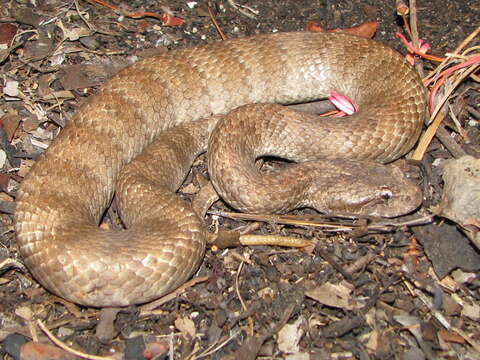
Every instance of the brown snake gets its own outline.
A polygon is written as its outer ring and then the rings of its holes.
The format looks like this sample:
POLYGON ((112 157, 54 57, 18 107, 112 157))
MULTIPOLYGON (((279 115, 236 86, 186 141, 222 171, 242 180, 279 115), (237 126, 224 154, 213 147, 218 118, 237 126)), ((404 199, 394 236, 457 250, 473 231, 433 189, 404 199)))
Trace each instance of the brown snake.
MULTIPOLYGON (((174 195, 196 155, 203 151, 216 120, 191 121, 227 112, 240 106, 253 103, 296 103, 326 97, 333 89, 349 97, 359 108, 358 112, 332 128, 343 131, 339 133, 324 127, 320 136, 327 157, 339 156, 388 162, 406 153, 418 139, 425 110, 425 92, 419 77, 398 53, 376 42, 343 34, 307 33, 278 33, 234 40, 174 51, 141 61, 120 72, 84 103, 76 115, 37 162, 23 182, 17 198, 16 225, 18 246, 27 266, 38 281, 50 291, 70 301, 89 306, 123 306, 151 301, 180 286, 198 268, 204 253, 206 232, 201 221, 186 203, 174 195), (104 230, 98 225, 116 190, 126 231, 104 230), (157 137, 156 146, 146 148, 157 137), (142 152, 138 161, 130 161, 142 152)), ((262 146, 249 156, 274 154, 269 141, 275 138, 276 130, 254 135, 262 146)), ((226 131, 237 136, 235 120, 243 111, 237 110, 227 117, 234 120, 226 131)), ((297 142, 299 146, 309 147, 313 131, 303 126, 307 140, 297 142)), ((407 209, 396 208, 396 212, 409 211, 419 204, 416 199, 407 209)), ((271 112, 271 105, 261 105, 262 111, 271 112)), ((235 207, 243 208, 242 201, 232 200, 235 207)), ((269 121, 262 121, 257 127, 262 131, 269 121)), ((223 174, 223 170, 211 175, 215 179, 223 174)), ((237 125, 246 124, 248 120, 238 119, 237 125)), ((311 206, 307 201, 294 206, 311 206)), ((330 192, 334 199, 331 204, 341 201, 330 192)), ((215 161, 215 155, 209 155, 209 162, 215 161)), ((251 108, 246 107, 246 119, 251 108)), ((280 139, 289 140, 289 134, 280 139)), ((291 160, 299 160, 296 154, 291 160)))

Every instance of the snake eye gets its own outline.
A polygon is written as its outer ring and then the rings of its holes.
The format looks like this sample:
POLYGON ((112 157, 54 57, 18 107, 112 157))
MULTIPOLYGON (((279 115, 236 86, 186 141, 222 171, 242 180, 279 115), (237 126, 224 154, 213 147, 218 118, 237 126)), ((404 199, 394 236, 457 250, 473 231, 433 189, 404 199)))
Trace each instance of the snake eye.
POLYGON ((388 200, 392 198, 393 196, 392 192, 389 190, 386 189, 381 192, 381 196, 383 200, 388 200))

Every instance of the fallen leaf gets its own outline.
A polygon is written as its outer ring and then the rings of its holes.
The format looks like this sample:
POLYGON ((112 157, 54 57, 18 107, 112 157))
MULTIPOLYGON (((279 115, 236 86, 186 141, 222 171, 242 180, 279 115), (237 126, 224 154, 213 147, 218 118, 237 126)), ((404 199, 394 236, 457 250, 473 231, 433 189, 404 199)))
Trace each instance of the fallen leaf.
POLYGON ((295 354, 300 351, 299 344, 304 332, 301 326, 303 322, 303 318, 299 317, 293 324, 287 324, 282 327, 278 333, 277 343, 280 351, 289 354, 295 354))
POLYGON ((0 149, 0 168, 3 168, 7 160, 7 156, 4 150, 0 149))
POLYGON ((343 281, 342 283, 338 284, 326 283, 322 285, 309 290, 305 294, 315 300, 325 305, 332 307, 348 310, 359 309, 364 305, 360 302, 352 299, 351 292, 351 288, 347 287, 343 281))
POLYGON ((379 332, 376 330, 374 330, 368 334, 368 340, 366 346, 367 349, 370 350, 372 354, 375 354, 377 352, 379 345, 379 332))
POLYGON ((475 321, 479 321, 480 319, 480 306, 477 304, 464 304, 462 309, 461 314, 464 316, 466 316, 475 321))
POLYGON ((0 44, 4 44, 8 46, 10 46, 11 43, 17 32, 17 28, 15 25, 8 23, 3 23, 5 24, 0 24, 0 44))
POLYGON ((40 16, 38 10, 33 7, 13 6, 11 10, 11 16, 13 16, 18 23, 29 25, 33 27, 38 27, 45 18, 42 16, 40 16))
POLYGON ((20 124, 21 118, 19 115, 11 114, 5 114, 0 120, 1 125, 5 131, 9 141, 13 139, 15 132, 20 124))
POLYGON ((33 319, 33 314, 31 309, 27 306, 20 306, 15 310, 15 314, 21 318, 27 321, 29 321, 33 319))
POLYGON ((57 26, 63 31, 64 35, 65 38, 70 41, 75 41, 82 37, 90 36, 93 32, 89 29, 84 27, 76 27, 69 29, 64 26, 62 21, 58 19, 57 24, 57 26))
POLYGON ((474 224, 480 224, 480 160, 471 156, 465 156, 460 158, 447 161, 444 168, 443 180, 445 184, 441 202, 436 211, 440 215, 449 219, 461 225, 464 230, 466 235, 480 247, 480 228, 474 224))
POLYGON ((75 89, 88 88, 102 84, 110 77, 126 65, 123 63, 114 64, 82 64, 70 65, 62 68, 62 74, 59 80, 65 90, 71 90, 75 89))
POLYGON ((196 331, 194 322, 190 319, 186 317, 180 317, 182 318, 177 318, 175 321, 175 327, 179 330, 184 334, 188 335, 192 338, 195 338, 196 334, 196 331))
POLYGON ((165 12, 164 14, 160 14, 152 12, 128 13, 113 5, 104 0, 91 0, 112 10, 123 13, 124 16, 137 19, 137 18, 152 17, 158 19, 162 21, 163 25, 170 26, 177 26, 182 25, 186 22, 184 20, 176 17, 167 9, 169 8, 164 8, 165 12))
POLYGON ((10 80, 12 81, 7 81, 3 89, 3 93, 8 96, 16 98, 19 94, 19 90, 18 87, 19 83, 16 81, 10 80))
POLYGON ((315 22, 311 21, 306 24, 306 30, 312 32, 343 32, 362 37, 367 38, 373 38, 377 28, 378 23, 374 21, 364 23, 355 27, 350 28, 336 29, 326 30, 319 26, 315 22))
POLYGON ((313 21, 308 21, 306 27, 306 31, 313 32, 322 32, 326 31, 315 22, 313 21))
POLYGON ((68 100, 75 99, 75 97, 73 93, 71 91, 67 90, 60 90, 48 94, 42 97, 42 100, 68 100))
POLYGON ((179 26, 184 24, 185 22, 184 20, 176 17, 170 14, 164 14, 162 20, 164 25, 169 26, 179 26))
MULTIPOLYGON (((27 42, 23 47, 24 51, 24 58, 29 59, 42 59, 48 56, 51 56, 51 52, 53 51, 55 46, 54 41, 55 37, 42 27, 38 28, 38 39, 36 40, 27 42)), ((56 65, 52 62, 51 62, 51 67, 56 65)))
POLYGON ((463 344, 465 343, 465 339, 459 335, 453 332, 448 331, 444 329, 440 329, 438 332, 438 336, 443 340, 447 342, 451 342, 456 343, 463 344))
MULTIPOLYGON (((457 269, 452 272, 452 276, 454 280, 455 281, 461 284, 466 284, 470 283, 475 280, 476 280, 477 276, 478 275, 474 272, 467 272, 461 270, 461 269, 457 269)), ((454 292, 458 290, 456 287, 453 291, 454 292)), ((442 285, 443 287, 443 282, 442 285)))
POLYGON ((77 358, 71 354, 55 346, 39 343, 31 342, 27 342, 21 347, 20 358, 23 360, 73 360, 77 358))
MULTIPOLYGON (((8 186, 10 179, 10 174, 0 173, 0 188, 1 190, 6 192, 8 190, 8 186)), ((4 153, 3 150, 2 152, 4 153)))

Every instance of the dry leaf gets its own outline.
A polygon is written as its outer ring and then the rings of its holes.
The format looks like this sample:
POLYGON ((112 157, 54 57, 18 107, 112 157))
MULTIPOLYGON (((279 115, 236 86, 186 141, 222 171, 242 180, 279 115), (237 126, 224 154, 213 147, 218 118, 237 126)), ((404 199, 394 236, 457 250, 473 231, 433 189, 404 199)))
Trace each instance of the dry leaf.
POLYGON ((288 324, 284 325, 278 333, 277 343, 280 350, 285 353, 291 354, 295 354, 300 351, 299 344, 304 332, 301 326, 303 322, 303 318, 299 317, 293 324, 288 324))
POLYGON ((28 159, 22 159, 22 160, 19 171, 18 170, 17 175, 21 177, 25 177, 27 173, 28 173, 35 162, 34 160, 28 159))
POLYGON ((3 93, 8 96, 10 97, 14 97, 14 98, 18 97, 19 93, 20 93, 18 87, 19 83, 16 81, 7 81, 3 89, 3 93))
POLYGON ((42 97, 42 100, 66 100, 75 99, 75 98, 74 94, 70 91, 66 90, 60 90, 48 94, 42 97))
POLYGON ((67 40, 71 41, 75 41, 82 37, 90 36, 93 33, 90 29, 82 27, 77 27, 70 29, 66 28, 63 24, 61 20, 57 20, 57 26, 60 27, 64 34, 64 36, 67 40))
POLYGON ((125 67, 126 64, 122 62, 116 62, 108 64, 78 64, 65 66, 62 70, 63 75, 59 78, 60 82, 65 90, 69 90, 87 88, 103 84, 110 77, 121 69, 125 67))
POLYGON ((376 330, 375 330, 371 332, 368 337, 368 341, 366 345, 366 348, 371 351, 371 353, 375 354, 377 352, 379 344, 379 332, 376 330))
MULTIPOLYGON (((2 173, 0 173, 0 189, 3 191, 7 192, 8 190, 8 186, 11 176, 10 178, 10 174, 2 173)), ((4 154, 3 150, 0 150, 4 154)), ((5 159, 2 161, 5 162, 5 159)))
POLYGON ((465 343, 465 339, 459 335, 453 332, 448 331, 444 329, 440 329, 438 333, 438 336, 443 340, 447 342, 450 342, 462 344, 465 343))
POLYGON ((480 319, 480 306, 477 304, 464 304, 461 312, 462 316, 466 316, 475 321, 479 321, 480 319))
POLYGON ((21 120, 21 118, 19 115, 11 114, 5 114, 5 115, 1 117, 0 121, 1 125, 5 131, 10 142, 13 139, 15 132, 18 127, 21 120))
POLYGON ((480 160, 470 156, 465 156, 458 159, 450 160, 446 162, 443 177, 445 184, 441 202, 437 210, 439 214, 461 225, 465 230, 466 235, 477 244, 478 248, 480 245, 480 160))
POLYGON ((8 23, 3 23, 5 24, 0 24, 0 44, 5 44, 8 46, 10 45, 17 31, 17 27, 15 25, 8 23))
POLYGON ((3 168, 6 162, 7 158, 7 156, 4 150, 0 149, 0 168, 3 168))
POLYGON ((336 29, 326 30, 319 26, 315 22, 311 21, 306 24, 306 30, 312 32, 343 32, 362 37, 369 38, 373 38, 377 28, 378 23, 373 21, 371 22, 366 22, 358 26, 350 28, 336 29))
POLYGON ((21 348, 20 358, 23 360, 73 360, 77 359, 75 356, 55 346, 46 344, 31 342, 26 342, 21 348))
POLYGON ((348 310, 352 310, 362 308, 363 304, 356 300, 352 299, 351 292, 351 288, 347 286, 345 282, 338 284, 326 283, 320 286, 314 288, 310 290, 306 291, 306 295, 319 302, 325 305, 337 308, 348 310))
POLYGON ((179 330, 184 334, 188 335, 192 338, 195 338, 196 334, 196 331, 194 322, 190 319, 186 317, 181 317, 183 318, 177 318, 175 321, 175 327, 179 330))
POLYGON ((20 307, 19 307, 15 310, 15 314, 27 321, 31 321, 33 317, 33 314, 29 306, 22 306, 20 307))

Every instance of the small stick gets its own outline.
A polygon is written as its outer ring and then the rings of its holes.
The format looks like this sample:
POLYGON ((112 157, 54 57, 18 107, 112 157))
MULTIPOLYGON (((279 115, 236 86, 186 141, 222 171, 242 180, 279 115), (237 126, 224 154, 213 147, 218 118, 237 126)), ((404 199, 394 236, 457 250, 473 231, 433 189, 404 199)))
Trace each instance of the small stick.
POLYGON ((41 329, 48 337, 53 343, 62 349, 74 355, 85 359, 94 360, 118 360, 118 357, 106 356, 99 356, 87 354, 80 351, 74 349, 70 347, 54 336, 40 319, 38 319, 37 322, 38 325, 41 329))
POLYGON ((236 219, 245 220, 249 220, 291 225, 321 228, 325 231, 344 233, 349 233, 359 228, 364 228, 373 231, 390 231, 395 228, 407 226, 419 225, 428 223, 432 221, 434 215, 429 215, 406 221, 402 221, 397 223, 383 219, 372 219, 368 217, 363 217, 343 215, 335 215, 335 217, 341 217, 347 219, 358 220, 360 219, 377 221, 366 225, 363 223, 351 223, 327 222, 316 219, 326 219, 334 216, 313 215, 315 216, 281 215, 264 215, 226 212, 214 211, 209 211, 209 214, 236 219))
POLYGON ((185 21, 181 19, 175 17, 169 13, 160 14, 152 12, 128 13, 104 0, 86 0, 92 3, 96 3, 108 8, 127 17, 135 19, 147 17, 152 17, 157 19, 161 21, 165 25, 172 26, 176 26, 183 25, 185 21))
POLYGON ((239 266, 236 274, 235 283, 235 288, 237 295, 242 307, 244 312, 248 311, 248 309, 240 293, 239 281, 240 275, 243 269, 244 263, 246 262, 242 261, 239 266))
POLYGON ((462 42, 454 51, 451 55, 444 59, 442 63, 435 69, 430 72, 427 76, 426 79, 428 79, 432 77, 440 71, 441 70, 438 70, 443 68, 448 64, 451 57, 459 54, 460 51, 480 33, 480 25, 479 27, 475 29, 472 33, 465 38, 462 42))
MULTIPOLYGON (((413 45, 415 49, 419 49, 420 45, 419 43, 419 39, 417 23, 417 13, 416 0, 411 0, 409 1, 410 9, 410 23, 411 37, 413 45)), ((423 64, 420 62, 415 62, 415 67, 418 72, 421 76, 422 78, 424 75, 424 71, 423 64)))
POLYGON ((223 41, 227 40, 228 38, 222 30, 220 26, 216 20, 210 5, 207 2, 206 6, 211 20, 217 31, 219 35, 223 41))
POLYGON ((196 277, 185 283, 181 286, 172 292, 150 303, 144 305, 140 307, 141 311, 140 312, 140 316, 144 316, 148 315, 148 311, 150 311, 156 308, 173 299, 183 292, 184 290, 197 284, 198 283, 204 282, 208 280, 208 277, 196 277))
POLYGON ((480 67, 480 63, 478 63, 473 65, 462 73, 455 81, 452 85, 446 92, 439 102, 432 114, 433 121, 428 128, 421 138, 418 145, 413 154, 412 157, 413 160, 421 160, 425 154, 426 150, 442 121, 444 117, 440 111, 445 103, 453 92, 465 78, 466 78, 472 73, 476 71, 480 67))
POLYGON ((219 231, 218 233, 210 234, 207 241, 213 251, 217 251, 221 249, 243 246, 279 246, 297 248, 302 248, 311 245, 311 242, 306 239, 288 236, 270 235, 241 234, 237 231, 219 231))

